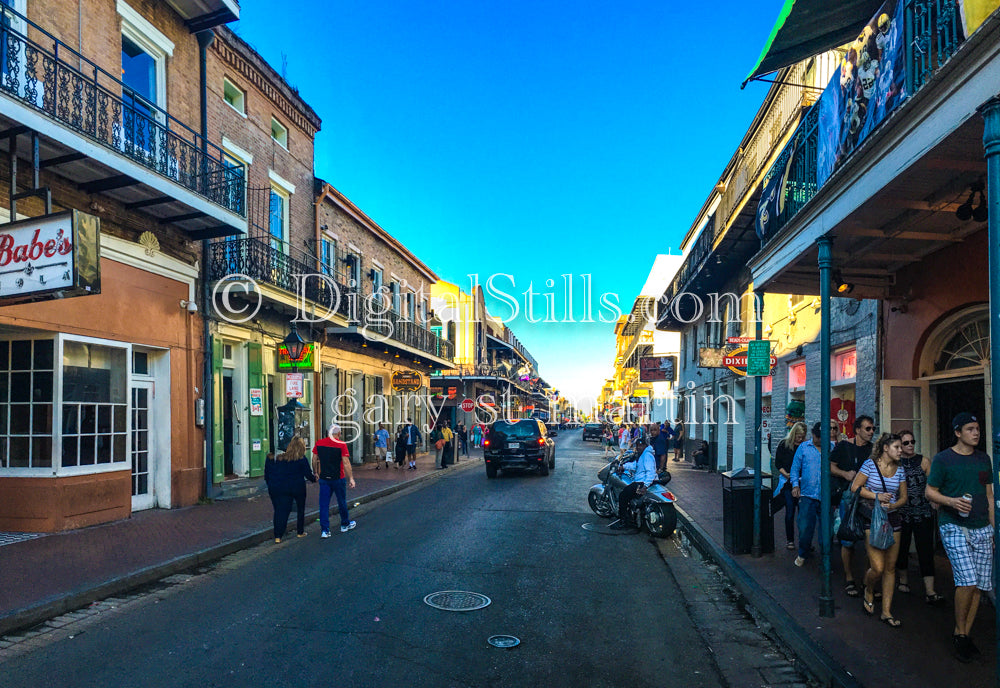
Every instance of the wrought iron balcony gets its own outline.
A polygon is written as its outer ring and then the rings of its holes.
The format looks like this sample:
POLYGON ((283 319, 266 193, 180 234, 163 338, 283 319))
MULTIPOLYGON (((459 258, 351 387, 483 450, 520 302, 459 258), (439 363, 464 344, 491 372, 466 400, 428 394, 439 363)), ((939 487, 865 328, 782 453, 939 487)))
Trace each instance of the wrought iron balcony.
MULTIPOLYGON (((958 4, 950 0, 907 0, 904 8, 907 93, 911 96, 925 85, 930 79, 958 49, 964 40, 959 25, 958 4)), ((767 235, 763 241, 766 246, 817 192, 822 185, 817 178, 817 154, 819 146, 818 125, 819 116, 818 105, 813 105, 802 120, 793 138, 798 141, 797 146, 788 145, 762 180, 762 188, 777 174, 783 173, 790 155, 794 155, 784 193, 784 208, 777 217, 771 219, 767 235)), ((887 118, 876 127, 892 126, 892 118, 887 118)), ((847 157, 857 154, 855 149, 847 157)))
POLYGON ((160 108, 137 95, 118 79, 9 7, 3 6, 0 10, 0 92, 65 127, 241 217, 245 216, 244 199, 245 179, 223 165, 222 150, 160 108))
POLYGON ((209 270, 211 281, 247 278, 282 290, 293 296, 300 295, 317 306, 317 315, 331 311, 346 319, 351 327, 368 341, 383 343, 388 345, 401 344, 441 359, 450 360, 454 358, 454 345, 421 324, 386 307, 391 299, 387 293, 378 298, 345 286, 333 275, 316 273, 317 259, 302 252, 294 258, 285 251, 289 249, 280 242, 256 237, 243 237, 212 242, 209 270))

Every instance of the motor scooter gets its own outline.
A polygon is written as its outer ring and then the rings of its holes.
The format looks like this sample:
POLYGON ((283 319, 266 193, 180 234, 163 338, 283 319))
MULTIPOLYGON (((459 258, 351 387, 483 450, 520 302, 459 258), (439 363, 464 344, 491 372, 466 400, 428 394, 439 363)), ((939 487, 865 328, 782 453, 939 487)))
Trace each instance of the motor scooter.
MULTIPOLYGON (((628 506, 628 513, 633 525, 640 528, 644 526, 651 535, 662 538, 671 536, 676 527, 677 517, 675 505, 676 497, 665 486, 672 479, 668 471, 663 471, 653 483, 643 493, 632 500, 628 506)), ((624 465, 634 460, 634 452, 625 452, 618 455, 597 474, 602 482, 593 486, 589 491, 588 500, 589 505, 596 514, 605 518, 617 517, 619 510, 619 496, 624 488, 633 481, 633 474, 623 469, 624 465)))

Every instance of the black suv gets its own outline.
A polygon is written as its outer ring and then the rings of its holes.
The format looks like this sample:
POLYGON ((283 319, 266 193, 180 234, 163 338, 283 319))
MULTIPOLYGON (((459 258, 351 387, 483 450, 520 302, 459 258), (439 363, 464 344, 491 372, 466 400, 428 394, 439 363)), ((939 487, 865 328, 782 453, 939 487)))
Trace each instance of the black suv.
POLYGON ((550 469, 554 469, 554 441, 549 435, 544 423, 536 419, 524 419, 511 422, 499 420, 491 424, 483 442, 487 478, 495 478, 499 469, 537 467, 541 475, 548 475, 550 469))
POLYGON ((584 425, 582 440, 585 441, 589 439, 601 440, 603 435, 601 423, 588 423, 584 425))

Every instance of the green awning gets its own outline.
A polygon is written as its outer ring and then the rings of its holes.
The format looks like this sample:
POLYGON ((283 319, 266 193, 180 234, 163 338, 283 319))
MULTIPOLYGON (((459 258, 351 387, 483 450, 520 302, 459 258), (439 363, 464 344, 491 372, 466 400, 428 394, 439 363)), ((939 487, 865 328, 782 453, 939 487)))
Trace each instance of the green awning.
POLYGON ((884 0, 785 0, 784 5, 756 64, 741 86, 758 76, 769 73, 847 43, 854 39, 884 3, 884 0))

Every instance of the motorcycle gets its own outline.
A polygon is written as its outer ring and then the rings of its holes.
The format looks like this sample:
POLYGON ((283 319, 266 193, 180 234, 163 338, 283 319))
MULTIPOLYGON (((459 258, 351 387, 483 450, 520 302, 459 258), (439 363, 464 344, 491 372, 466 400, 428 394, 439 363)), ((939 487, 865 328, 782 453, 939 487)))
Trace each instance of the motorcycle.
MULTIPOLYGON (((633 523, 640 528, 644 526, 651 535, 661 538, 669 537, 676 528, 677 516, 675 506, 676 497, 665 486, 672 479, 668 471, 663 471, 653 483, 643 493, 632 500, 628 506, 628 514, 633 523)), ((619 504, 618 498, 624 488, 632 482, 632 472, 624 471, 623 465, 633 460, 634 456, 630 451, 616 457, 598 472, 598 477, 602 482, 591 488, 588 497, 589 506, 598 515, 604 518, 617 517, 619 504)))

